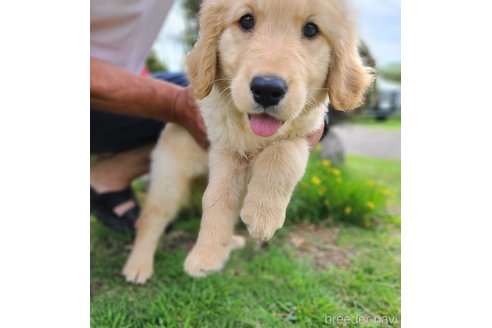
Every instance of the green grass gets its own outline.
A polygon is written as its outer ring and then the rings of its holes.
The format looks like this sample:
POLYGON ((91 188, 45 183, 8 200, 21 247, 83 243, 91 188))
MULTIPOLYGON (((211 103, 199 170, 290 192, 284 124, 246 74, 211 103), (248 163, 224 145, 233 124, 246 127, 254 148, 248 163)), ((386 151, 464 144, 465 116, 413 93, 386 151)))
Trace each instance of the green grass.
POLYGON ((346 166, 347 173, 355 178, 370 178, 387 187, 392 192, 387 204, 391 213, 398 215, 400 215, 401 201, 401 161, 397 160, 391 160, 371 158, 357 155, 349 155, 347 159, 349 165, 346 166))
POLYGON ((355 117, 350 119, 346 124, 352 124, 359 125, 370 128, 382 129, 385 130, 396 131, 401 129, 401 116, 392 116, 383 121, 378 121, 373 117, 355 117))
MULTIPOLYGON (((155 274, 145 286, 135 286, 125 283, 120 271, 128 254, 128 247, 131 243, 131 237, 110 232, 92 219, 91 224, 91 327, 282 327, 286 326, 313 327, 318 326, 347 327, 381 327, 374 324, 325 325, 325 316, 376 316, 400 317, 400 237, 398 224, 386 223, 370 230, 341 222, 323 221, 309 225, 289 222, 276 234, 267 247, 259 247, 250 239, 245 249, 233 253, 224 270, 203 279, 192 279, 185 274, 182 267, 186 253, 197 233, 199 222, 198 216, 190 215, 176 223, 176 227, 167 240, 161 243, 156 255, 155 274), (326 242, 325 236, 335 236, 331 242, 326 242)), ((400 183, 399 162, 372 159, 350 156, 345 169, 353 174, 383 182, 394 192, 393 200, 399 205, 400 183)), ((240 232, 247 235, 241 225, 240 232)))

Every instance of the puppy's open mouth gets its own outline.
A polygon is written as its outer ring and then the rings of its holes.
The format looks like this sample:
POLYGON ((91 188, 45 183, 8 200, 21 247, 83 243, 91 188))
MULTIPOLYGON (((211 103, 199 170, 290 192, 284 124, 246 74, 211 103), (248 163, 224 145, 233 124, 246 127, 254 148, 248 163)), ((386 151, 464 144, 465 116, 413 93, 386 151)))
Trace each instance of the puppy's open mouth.
POLYGON ((250 126, 253 133, 259 136, 266 137, 271 136, 276 133, 281 126, 282 126, 283 122, 273 117, 266 114, 248 114, 250 126))

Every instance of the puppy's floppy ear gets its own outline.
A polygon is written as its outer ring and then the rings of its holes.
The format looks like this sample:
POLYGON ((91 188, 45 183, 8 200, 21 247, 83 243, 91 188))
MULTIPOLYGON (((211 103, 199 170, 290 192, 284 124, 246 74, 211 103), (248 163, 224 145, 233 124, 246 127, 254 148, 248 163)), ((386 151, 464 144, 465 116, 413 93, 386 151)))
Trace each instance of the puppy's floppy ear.
POLYGON ((218 47, 218 40, 222 31, 221 17, 222 9, 217 0, 204 0, 201 7, 199 20, 200 26, 200 33, 199 38, 192 49, 187 58, 187 71, 193 87, 195 97, 198 99, 203 99, 210 93, 215 79, 217 65, 218 47))
POLYGON ((357 43, 355 35, 350 35, 348 32, 349 36, 342 37, 334 48, 332 52, 327 82, 327 86, 329 94, 330 101, 334 108, 341 110, 345 110, 354 109, 362 105, 364 100, 364 96, 368 88, 372 85, 374 78, 374 69, 363 66, 357 48, 357 43))

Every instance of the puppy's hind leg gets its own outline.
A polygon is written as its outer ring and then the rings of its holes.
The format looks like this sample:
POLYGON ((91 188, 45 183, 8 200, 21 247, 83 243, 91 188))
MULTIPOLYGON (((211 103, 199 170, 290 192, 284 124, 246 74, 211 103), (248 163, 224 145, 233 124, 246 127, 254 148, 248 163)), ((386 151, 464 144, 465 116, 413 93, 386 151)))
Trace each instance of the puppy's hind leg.
POLYGON ((205 174, 207 170, 207 153, 199 146, 185 129, 173 124, 167 124, 152 155, 151 176, 150 188, 140 217, 137 224, 137 233, 133 248, 124 268, 123 273, 127 281, 142 284, 152 275, 154 254, 160 238, 164 230, 187 200, 191 181, 194 177, 205 174))

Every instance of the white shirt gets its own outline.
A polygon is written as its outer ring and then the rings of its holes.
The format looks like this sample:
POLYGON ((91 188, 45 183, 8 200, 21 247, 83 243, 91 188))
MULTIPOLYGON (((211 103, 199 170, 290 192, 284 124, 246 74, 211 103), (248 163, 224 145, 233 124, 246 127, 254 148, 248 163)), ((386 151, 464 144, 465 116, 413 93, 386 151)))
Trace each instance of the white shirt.
POLYGON ((153 44, 174 1, 175 0, 91 0, 90 8, 91 12, 91 43, 90 47, 91 57, 104 61, 113 65, 136 73, 140 71, 153 44))

